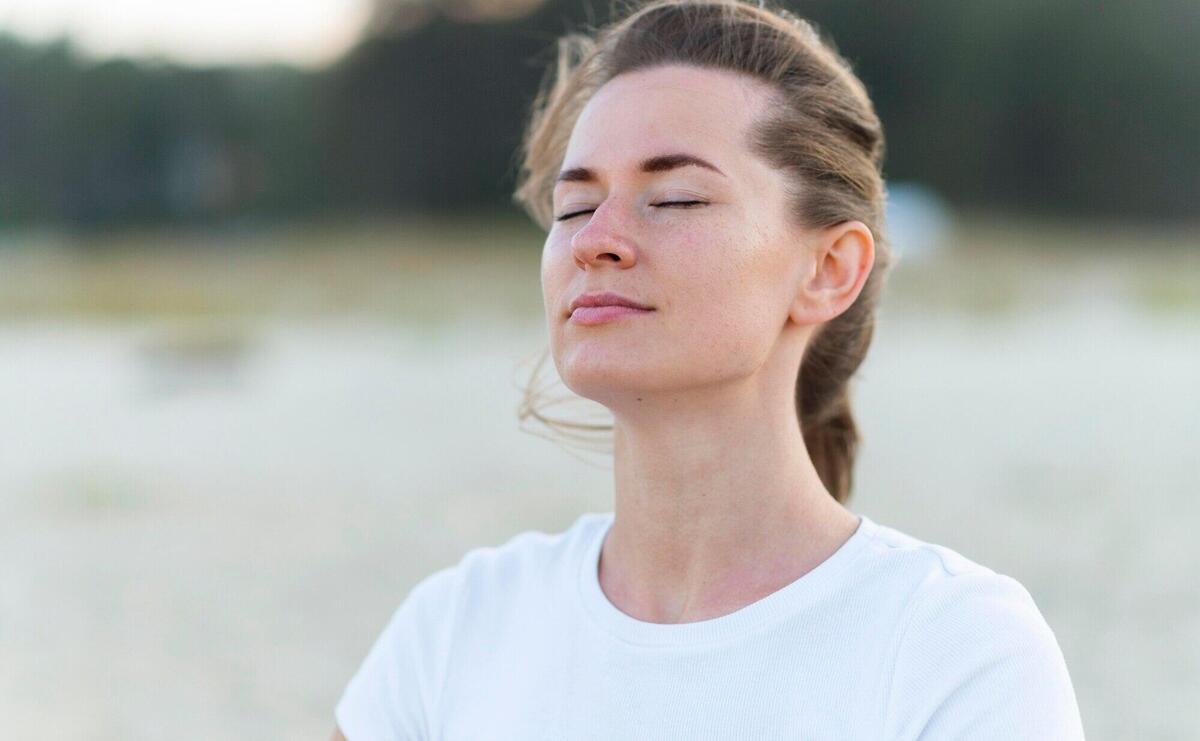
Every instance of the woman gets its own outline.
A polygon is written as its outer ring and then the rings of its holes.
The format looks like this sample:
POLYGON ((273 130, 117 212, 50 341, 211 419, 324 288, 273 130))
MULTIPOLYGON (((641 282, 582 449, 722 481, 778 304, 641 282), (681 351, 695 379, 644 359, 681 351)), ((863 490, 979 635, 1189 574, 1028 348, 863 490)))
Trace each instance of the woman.
POLYGON ((337 705, 337 725, 350 741, 377 739, 1082 739, 1083 733, 1072 684, 1055 637, 1023 585, 941 546, 925 543, 846 509, 857 438, 847 383, 864 358, 889 257, 883 237, 882 129, 864 88, 841 57, 803 21, 786 12, 729 0, 664 0, 636 8, 593 38, 571 35, 562 40, 556 73, 534 103, 517 199, 547 231, 541 273, 551 352, 563 383, 613 412, 615 512, 585 514, 563 533, 524 532, 498 547, 478 548, 415 586, 378 639, 337 705))

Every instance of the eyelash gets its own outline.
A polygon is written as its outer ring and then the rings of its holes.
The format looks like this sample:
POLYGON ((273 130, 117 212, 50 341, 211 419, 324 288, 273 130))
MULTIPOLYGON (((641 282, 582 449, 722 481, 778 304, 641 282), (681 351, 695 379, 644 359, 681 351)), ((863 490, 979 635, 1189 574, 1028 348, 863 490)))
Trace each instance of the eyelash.
MULTIPOLYGON (((676 206, 693 207, 699 205, 704 205, 708 202, 692 200, 686 201, 665 202, 651 205, 659 207, 670 206, 676 206)), ((575 212, 556 217, 555 221, 564 221, 592 211, 595 209, 589 209, 575 212)))

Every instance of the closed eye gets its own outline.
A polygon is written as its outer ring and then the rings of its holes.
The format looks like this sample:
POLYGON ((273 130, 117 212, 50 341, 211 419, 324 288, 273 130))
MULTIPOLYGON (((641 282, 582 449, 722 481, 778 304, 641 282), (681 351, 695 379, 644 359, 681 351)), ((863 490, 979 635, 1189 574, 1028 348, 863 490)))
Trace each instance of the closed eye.
MULTIPOLYGON (((687 201, 664 202, 650 205, 657 207, 664 207, 671 206, 688 208, 700 205, 704 205, 708 202, 691 200, 687 201)), ((564 221, 586 213, 589 213, 595 209, 583 210, 563 215, 556 218, 556 221, 564 221)))

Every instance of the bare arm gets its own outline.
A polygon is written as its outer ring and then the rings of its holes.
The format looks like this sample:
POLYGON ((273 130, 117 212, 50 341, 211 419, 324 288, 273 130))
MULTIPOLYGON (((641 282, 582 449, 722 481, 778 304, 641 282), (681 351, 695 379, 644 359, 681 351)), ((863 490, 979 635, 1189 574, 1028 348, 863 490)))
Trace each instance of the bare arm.
POLYGON ((330 740, 331 741, 347 741, 347 740, 340 730, 340 729, 336 727, 330 740))

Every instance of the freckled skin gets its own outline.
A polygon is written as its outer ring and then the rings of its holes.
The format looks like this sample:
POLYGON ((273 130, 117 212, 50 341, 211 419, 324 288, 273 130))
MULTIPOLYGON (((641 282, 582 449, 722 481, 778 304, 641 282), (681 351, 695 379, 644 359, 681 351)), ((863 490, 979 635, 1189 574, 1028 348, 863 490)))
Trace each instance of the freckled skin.
POLYGON ((559 183, 554 192, 554 216, 583 213, 552 225, 542 252, 541 279, 551 351, 560 378, 575 393, 603 404, 613 413, 615 519, 598 559, 600 587, 617 607, 633 617, 654 622, 690 622, 729 613, 788 584, 828 557, 853 531, 859 521, 828 494, 809 458, 795 413, 795 385, 803 351, 815 328, 844 311, 859 294, 873 263, 873 237, 860 220, 818 229, 800 229, 787 209, 785 177, 748 149, 747 132, 768 104, 770 90, 759 81, 730 71, 668 65, 617 76, 596 92, 575 123, 561 167, 593 169, 596 181, 559 183), (582 326, 567 319, 572 298, 591 291, 614 291, 656 310, 582 326), (686 153, 713 163, 725 176, 695 165, 653 173, 640 172, 639 163, 648 157, 686 153), (687 207, 656 206, 671 201, 703 201, 706 205, 687 207))
POLYGON ((799 233, 784 224, 783 177, 758 158, 750 156, 744 141, 753 117, 765 103, 766 89, 754 80, 726 73, 671 67, 620 75, 597 92, 578 119, 563 164, 600 170, 600 184, 563 183, 555 192, 555 215, 590 209, 597 210, 554 225, 543 246, 542 284, 555 361, 563 381, 577 393, 618 405, 614 392, 697 388, 756 372, 766 361, 788 316, 789 302, 803 265, 799 233), (657 308, 654 314, 584 328, 565 321, 566 307, 574 296, 590 290, 612 290, 657 308), (696 154, 718 166, 728 177, 693 166, 656 174, 635 173, 635 164, 646 156, 679 151, 696 154), (655 202, 703 199, 708 205, 687 208, 653 207, 655 202))

